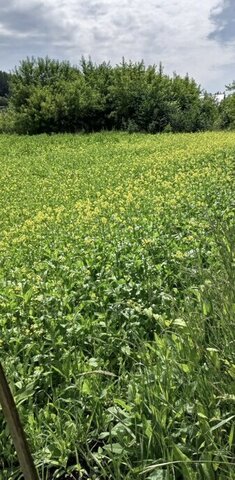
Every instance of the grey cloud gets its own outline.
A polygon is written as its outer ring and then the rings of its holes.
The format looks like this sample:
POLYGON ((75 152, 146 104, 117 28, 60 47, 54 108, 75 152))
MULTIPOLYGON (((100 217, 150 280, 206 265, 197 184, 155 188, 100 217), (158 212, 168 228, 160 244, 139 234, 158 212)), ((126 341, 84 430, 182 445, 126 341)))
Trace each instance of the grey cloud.
MULTIPOLYGON (((24 42, 29 49, 32 44, 43 44, 47 46, 57 40, 66 44, 71 40, 72 27, 70 30, 61 29, 61 26, 57 19, 50 15, 50 11, 42 1, 36 1, 31 5, 26 5, 23 7, 18 6, 11 0, 8 3, 8 7, 0 7, 0 27, 3 26, 3 32, 0 31, 0 38, 5 44, 9 41, 9 45, 18 48, 18 42, 24 44, 24 42)), ((2 45, 1 40, 0 45, 2 45)))
POLYGON ((215 30, 209 35, 209 38, 217 40, 221 42, 227 42, 235 40, 235 4, 234 0, 226 0, 224 6, 223 10, 219 13, 214 13, 212 10, 211 18, 215 26, 215 30))
POLYGON ((113 20, 113 25, 117 26, 117 27, 125 30, 126 32, 126 29, 134 29, 138 27, 138 25, 136 21, 131 14, 132 13, 129 13, 122 17, 114 17, 113 20))
POLYGON ((9 0, 7 6, 0 5, 0 69, 8 70, 19 64, 19 61, 28 56, 43 56, 47 55, 51 56, 62 57, 61 52, 61 45, 66 49, 71 43, 70 39, 71 31, 60 30, 60 25, 51 17, 47 8, 41 1, 36 1, 32 4, 28 4, 24 6, 18 4, 12 0, 9 0))
POLYGON ((93 32, 94 38, 95 41, 100 43, 103 44, 103 43, 107 44, 110 40, 110 39, 107 34, 108 33, 103 31, 103 32, 96 28, 95 28, 93 32))
MULTIPOLYGON (((102 2, 94 0, 80 0, 75 4, 73 4, 73 14, 75 18, 76 16, 78 20, 82 18, 82 19, 87 18, 91 19, 98 20, 108 14, 108 8, 106 4, 102 2)), ((61 3, 60 6, 65 9, 66 9, 66 4, 61 3)))
POLYGON ((0 22, 6 30, 14 34, 21 33, 26 33, 35 35, 40 34, 49 29, 50 25, 49 17, 47 21, 45 9, 41 3, 24 8, 15 7, 14 3, 8 1, 8 7, 0 7, 0 22))
POLYGON ((107 6, 100 2, 90 2, 90 3, 86 1, 83 5, 83 9, 84 13, 92 17, 96 17, 103 16, 107 14, 107 6))

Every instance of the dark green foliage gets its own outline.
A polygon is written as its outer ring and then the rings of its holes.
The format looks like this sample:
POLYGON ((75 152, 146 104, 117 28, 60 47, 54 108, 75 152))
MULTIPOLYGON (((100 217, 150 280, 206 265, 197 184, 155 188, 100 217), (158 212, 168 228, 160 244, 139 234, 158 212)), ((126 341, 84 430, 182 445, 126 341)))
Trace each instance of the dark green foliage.
POLYGON ((6 72, 2 71, 0 71, 0 111, 6 109, 6 108, 8 105, 9 88, 10 76, 11 75, 6 72))
POLYGON ((94 64, 91 60, 81 59, 80 68, 71 66, 68 62, 61 62, 47 58, 24 59, 11 77, 11 96, 10 105, 14 119, 15 131, 19 133, 68 132, 110 130, 126 130, 131 133, 138 131, 156 133, 168 131, 177 132, 190 132, 211 129, 218 124, 218 106, 212 96, 206 95, 201 95, 200 87, 187 75, 183 78, 175 74, 171 78, 164 73, 162 65, 146 67, 143 61, 135 63, 122 60, 121 64, 114 67, 105 62, 99 65, 94 64))
POLYGON ((6 73, 8 72, 0 71, 0 97, 7 97, 9 94, 9 88, 10 74, 6 73))
POLYGON ((200 113, 198 117, 198 120, 200 127, 201 130, 215 130, 219 128, 220 126, 220 119, 219 110, 217 105, 213 96, 206 93, 205 94, 203 98, 200 103, 200 113))
POLYGON ((224 98, 220 105, 220 115, 221 127, 225 129, 235 129, 235 82, 234 80, 231 84, 226 86, 226 88, 229 93, 229 95, 224 98))
POLYGON ((232 84, 227 85, 226 88, 228 91, 234 91, 235 93, 235 79, 232 83, 232 84))
POLYGON ((221 120, 222 128, 230 129, 234 129, 235 127, 235 93, 233 93, 225 98, 222 103, 220 107, 221 111, 221 120))
POLYGON ((6 97, 2 96, 0 96, 0 108, 3 107, 3 108, 7 107, 8 103, 8 99, 6 97))

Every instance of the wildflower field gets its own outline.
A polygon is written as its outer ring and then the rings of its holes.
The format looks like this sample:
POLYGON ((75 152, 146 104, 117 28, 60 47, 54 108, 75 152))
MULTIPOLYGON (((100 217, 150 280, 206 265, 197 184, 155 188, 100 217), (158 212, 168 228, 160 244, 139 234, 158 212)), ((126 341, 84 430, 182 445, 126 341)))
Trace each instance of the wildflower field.
MULTIPOLYGON (((150 136, 141 134, 105 133, 82 135, 0 136, 0 357, 11 385, 41 479, 120 480, 212 480, 235 479, 234 418, 235 386, 235 340, 234 329, 235 307, 235 133, 206 133, 150 136)), ((20 479, 18 463, 6 424, 0 410, 0 480, 20 479)))

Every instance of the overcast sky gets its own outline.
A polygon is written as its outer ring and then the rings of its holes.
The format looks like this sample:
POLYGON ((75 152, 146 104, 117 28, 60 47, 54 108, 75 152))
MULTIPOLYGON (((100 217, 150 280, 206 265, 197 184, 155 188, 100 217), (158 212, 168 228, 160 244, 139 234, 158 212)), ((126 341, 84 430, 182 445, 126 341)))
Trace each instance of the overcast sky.
POLYGON ((0 70, 10 70, 27 56, 49 56, 54 58, 70 60, 74 64, 78 64, 82 55, 91 57, 94 61, 99 62, 110 60, 112 64, 119 63, 123 56, 134 61, 144 59, 146 64, 157 64, 162 61, 166 73, 170 74, 174 71, 182 75, 189 73, 204 88, 212 92, 223 90, 225 85, 235 80, 235 0, 35 0, 0 0, 0 70))

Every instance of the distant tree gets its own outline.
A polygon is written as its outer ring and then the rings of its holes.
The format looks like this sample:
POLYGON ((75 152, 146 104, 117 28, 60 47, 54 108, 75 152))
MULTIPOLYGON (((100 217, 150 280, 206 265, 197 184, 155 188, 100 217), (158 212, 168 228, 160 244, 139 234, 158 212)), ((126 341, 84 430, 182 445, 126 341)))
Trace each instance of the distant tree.
POLYGON ((235 94, 234 94, 227 96, 221 103, 219 109, 220 107, 221 123, 221 127, 224 129, 235 129, 235 94))
POLYGON ((235 81, 232 82, 232 83, 226 86, 226 89, 229 93, 222 101, 219 106, 220 113, 221 119, 221 127, 227 129, 234 129, 235 127, 235 81))
POLYGON ((231 84, 227 85, 226 88, 228 91, 235 91, 235 79, 231 84))
POLYGON ((66 112, 64 96, 69 85, 73 81, 78 78, 79 71, 70 66, 69 62, 60 62, 56 60, 52 60, 47 57, 45 59, 41 58, 35 59, 35 58, 23 60, 13 74, 11 80, 11 89, 10 108, 16 113, 16 128, 21 133, 38 133, 50 131, 65 131, 65 121, 61 119, 66 112))
POLYGON ((159 65, 159 72, 158 72, 160 77, 164 76, 163 75, 164 69, 162 62, 160 62, 159 65))
POLYGON ((109 63, 104 62, 99 65, 97 65, 90 60, 92 59, 86 60, 83 56, 80 63, 81 72, 85 80, 86 85, 95 92, 97 99, 99 95, 100 108, 93 110, 91 130, 109 129, 112 128, 112 122, 110 119, 110 115, 112 108, 110 104, 109 89, 113 82, 113 74, 114 70, 109 63), (102 112, 100 109, 102 103, 102 112))
POLYGON ((113 128, 122 129, 126 129, 131 119, 134 123, 135 122, 137 130, 141 129, 140 120, 140 111, 142 102, 145 95, 146 85, 145 67, 143 62, 135 63, 129 62, 127 63, 123 58, 121 65, 115 66, 113 73, 112 82, 108 89, 108 100, 110 112, 108 117, 113 128))
POLYGON ((100 107, 102 103, 99 92, 86 83, 85 77, 81 73, 78 68, 71 67, 68 62, 61 62, 48 59, 33 59, 25 59, 15 71, 12 78, 11 87, 12 92, 10 105, 16 114, 16 128, 21 133, 61 132, 83 130, 89 131, 95 127, 95 121, 94 117, 101 116, 100 107))
POLYGON ((219 107, 217 102, 215 96, 212 95, 205 92, 200 100, 200 110, 198 120, 198 129, 201 130, 208 130, 219 129, 221 125, 219 107))
MULTIPOLYGON (((113 67, 108 62, 97 65, 90 59, 81 58, 79 67, 72 67, 69 62, 61 62, 47 58, 28 58, 20 63, 11 76, 10 85, 11 94, 7 119, 11 118, 10 126, 20 133, 25 133, 93 131, 104 129, 126 130, 130 133, 138 131, 155 133, 168 132, 189 132, 210 129, 218 122, 218 107, 211 96, 206 94, 202 95, 200 87, 187 74, 184 78, 174 73, 172 78, 164 73, 162 64, 146 67, 143 62, 126 62, 124 58, 120 64, 113 67)), ((224 119, 224 124, 231 123, 229 115, 225 108, 223 115, 224 119)))
POLYGON ((0 97, 7 97, 9 94, 9 90, 10 74, 6 72, 2 71, 0 71, 0 97))
POLYGON ((13 73, 11 80, 11 103, 16 110, 17 111, 26 105, 27 101, 35 87, 41 88, 48 87, 55 91, 57 88, 59 82, 64 80, 69 82, 78 76, 78 70, 70 66, 69 62, 60 62, 56 60, 52 60, 47 57, 45 58, 40 58, 36 59, 33 57, 22 61, 13 73))
POLYGON ((2 98, 0 95, 0 108, 4 108, 7 107, 8 103, 8 100, 6 96, 2 96, 2 98))

